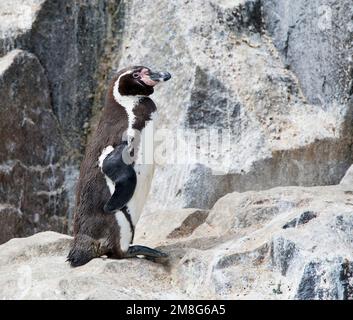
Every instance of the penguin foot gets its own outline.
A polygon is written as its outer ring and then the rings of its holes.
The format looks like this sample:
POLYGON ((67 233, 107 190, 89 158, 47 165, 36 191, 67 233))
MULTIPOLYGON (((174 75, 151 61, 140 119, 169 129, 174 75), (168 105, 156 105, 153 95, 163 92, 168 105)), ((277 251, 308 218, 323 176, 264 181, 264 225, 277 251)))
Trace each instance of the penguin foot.
POLYGON ((163 263, 163 262, 167 261, 169 256, 165 253, 155 249, 150 248, 145 246, 137 245, 132 245, 134 246, 130 246, 124 257, 127 258, 131 258, 136 257, 141 255, 145 257, 148 260, 159 263, 163 263))

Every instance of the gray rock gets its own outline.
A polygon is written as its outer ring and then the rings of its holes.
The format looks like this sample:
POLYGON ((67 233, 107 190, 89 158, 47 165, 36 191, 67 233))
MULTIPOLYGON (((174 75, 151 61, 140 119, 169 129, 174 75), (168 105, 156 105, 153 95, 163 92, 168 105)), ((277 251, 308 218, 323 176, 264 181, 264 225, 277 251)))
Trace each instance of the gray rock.
POLYGON ((94 94, 98 89, 98 79, 104 81, 99 73, 105 58, 111 46, 110 37, 116 36, 121 23, 118 10, 120 1, 107 0, 101 1, 96 0, 73 1, 32 0, 28 1, 18 0, 3 0, 0 6, 0 56, 16 48, 27 50, 36 55, 45 69, 48 78, 54 112, 58 119, 65 136, 78 156, 82 153, 85 142, 85 136, 84 123, 91 118, 94 101, 94 94))
POLYGON ((0 114, 1 139, 0 147, 0 222, 2 226, 0 234, 0 244, 17 235, 27 236, 42 230, 51 229, 62 232, 68 232, 67 212, 68 206, 66 190, 64 186, 65 181, 64 160, 61 155, 65 154, 66 147, 61 134, 60 128, 51 108, 50 99, 50 92, 45 71, 34 55, 24 51, 14 50, 0 60, 0 99, 1 103, 0 114))
MULTIPOLYGON (((229 129, 232 136, 231 144, 219 154, 200 148, 205 156, 214 156, 211 162, 190 163, 182 162, 160 163, 156 173, 146 211, 195 207, 208 209, 222 196, 233 191, 261 190, 282 185, 301 185, 308 186, 334 184, 338 183, 352 162, 351 146, 352 132, 349 123, 352 111, 347 87, 351 79, 349 58, 352 54, 351 42, 347 42, 351 35, 348 29, 337 31, 334 26, 324 35, 317 31, 310 21, 316 18, 319 6, 316 2, 306 6, 303 0, 299 5, 290 4, 285 17, 279 14, 287 2, 264 1, 244 0, 235 2, 225 1, 188 1, 181 4, 158 1, 146 1, 142 7, 138 1, 131 1, 127 4, 121 58, 116 61, 117 68, 132 64, 147 64, 155 69, 168 69, 174 77, 162 88, 157 89, 154 95, 160 115, 159 128, 169 128, 174 134, 178 129, 182 132, 193 130, 229 129), (294 39, 290 39, 289 59, 284 59, 282 44, 288 21, 296 21, 304 11, 303 21, 294 39), (324 74, 331 74, 326 77, 323 92, 319 92, 324 74), (322 103, 318 104, 313 95, 323 94, 322 103), (308 47, 307 55, 302 51, 299 47, 302 42, 308 47), (318 59, 319 49, 324 53, 318 59), (154 15, 153 21, 147 17, 154 15), (140 32, 142 24, 145 32, 140 32)), ((342 16, 345 23, 351 18, 350 10, 346 10, 347 0, 332 17, 342 16)))
POLYGON ((188 208, 190 209, 168 210, 157 211, 150 215, 146 214, 142 216, 138 223, 138 227, 136 229, 136 241, 149 245, 168 243, 174 239, 186 238, 192 234, 195 229, 205 222, 209 212, 203 210, 188 208), (154 230, 160 230, 157 232, 154 230))
POLYGON ((351 166, 347 171, 346 173, 342 179, 340 183, 340 184, 342 187, 347 189, 348 191, 352 189, 353 181, 353 166, 351 166))
POLYGON ((205 299, 353 299, 353 223, 352 194, 338 185, 323 187, 283 187, 258 192, 232 193, 220 199, 209 213, 194 209, 162 211, 142 216, 137 226, 135 243, 158 247, 170 255, 169 264, 161 265, 141 259, 112 260, 104 258, 95 259, 80 268, 72 268, 65 262, 72 238, 67 236, 52 232, 39 233, 29 238, 13 239, 0 246, 0 299, 205 299), (305 212, 314 212, 318 215, 309 221, 294 228, 283 229, 283 225, 296 218, 303 217, 305 212))
POLYGON ((14 49, 22 49, 31 54, 16 60, 16 64, 7 70, 5 87, 1 87, 1 96, 3 101, 0 128, 7 135, 1 143, 7 148, 0 158, 0 166, 2 174, 6 173, 3 189, 6 193, 1 195, 2 220, 8 227, 0 230, 0 243, 14 236, 25 236, 43 230, 54 230, 62 232, 70 232, 75 196, 74 192, 88 131, 87 123, 96 112, 101 109, 105 83, 111 67, 111 60, 116 56, 111 54, 111 49, 119 46, 119 42, 116 38, 121 29, 123 7, 119 1, 107 0, 62 1, 44 0, 2 0, 0 6, 0 45, 1 73, 7 68, 14 49), (27 69, 27 78, 21 69, 22 63, 27 69), (31 124, 32 118, 36 125, 31 124))
POLYGON ((307 223, 311 220, 317 217, 317 214, 311 211, 304 211, 300 216, 300 217, 294 219, 284 225, 283 228, 284 229, 290 228, 297 227, 303 224, 307 223))
POLYGON ((298 249, 296 247, 295 243, 286 239, 285 239, 281 237, 274 239, 272 242, 271 254, 272 262, 273 266, 279 270, 284 277, 287 273, 288 268, 297 253, 298 249))
POLYGON ((334 299, 336 300, 349 299, 353 298, 352 270, 353 266, 351 262, 338 258, 338 259, 331 261, 328 260, 314 261, 305 266, 304 272, 300 283, 296 297, 297 299, 306 300, 311 300, 318 299, 323 300, 334 299))
POLYGON ((312 103, 326 107, 334 107, 333 102, 342 103, 352 95, 352 48, 353 30, 352 19, 353 9, 349 0, 330 0, 316 1, 304 0, 294 1, 286 0, 282 1, 270 0, 264 0, 263 7, 265 24, 284 60, 285 64, 294 71, 298 78, 304 93, 308 100, 312 103))

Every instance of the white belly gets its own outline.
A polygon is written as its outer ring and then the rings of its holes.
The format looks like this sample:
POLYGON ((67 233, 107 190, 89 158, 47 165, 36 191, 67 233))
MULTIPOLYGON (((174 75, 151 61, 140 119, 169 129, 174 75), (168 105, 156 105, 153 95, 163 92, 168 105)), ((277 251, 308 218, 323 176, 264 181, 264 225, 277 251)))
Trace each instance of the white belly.
POLYGON ((116 214, 115 212, 115 217, 118 224, 120 228, 120 246, 122 251, 125 252, 127 251, 131 242, 132 238, 132 232, 131 227, 129 222, 125 216, 124 213, 119 210, 117 210, 116 214))
MULTIPOLYGON (((137 182, 135 190, 133 196, 126 206, 131 217, 132 222, 134 227, 135 227, 139 219, 141 214, 149 192, 153 176, 154 170, 154 165, 136 165, 135 169, 137 178, 137 182)), ((115 215, 118 223, 120 227, 120 244, 122 251, 127 251, 132 240, 132 234, 130 225, 125 216, 123 212, 117 211, 115 215)))
MULTIPOLYGON (((142 159, 146 159, 146 149, 143 157, 142 155, 142 149, 138 146, 138 155, 135 162, 134 169, 136 173, 137 181, 134 193, 132 197, 126 206, 131 217, 133 227, 135 227, 140 217, 150 189, 154 172, 154 165, 153 160, 149 162, 140 161, 142 159)), ((133 235, 130 224, 122 211, 118 210, 115 214, 116 220, 120 228, 120 244, 122 251, 127 251, 132 240, 133 235)), ((107 146, 103 151, 99 159, 99 166, 102 167, 103 161, 110 152, 115 149, 111 146, 107 146)), ((146 133, 153 131, 153 121, 149 121, 141 134, 141 142, 144 138, 146 133)), ((105 176, 106 182, 112 196, 115 190, 115 186, 109 177, 105 176)))

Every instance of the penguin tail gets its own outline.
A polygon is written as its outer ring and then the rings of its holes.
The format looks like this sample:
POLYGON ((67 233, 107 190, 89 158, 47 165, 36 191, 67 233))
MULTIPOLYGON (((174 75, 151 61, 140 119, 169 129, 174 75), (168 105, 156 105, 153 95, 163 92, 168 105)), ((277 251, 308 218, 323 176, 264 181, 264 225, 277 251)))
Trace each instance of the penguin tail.
POLYGON ((70 251, 67 257, 67 262, 69 262, 72 267, 76 267, 84 265, 93 259, 100 256, 99 252, 100 244, 98 241, 86 235, 77 235, 75 238, 70 251))

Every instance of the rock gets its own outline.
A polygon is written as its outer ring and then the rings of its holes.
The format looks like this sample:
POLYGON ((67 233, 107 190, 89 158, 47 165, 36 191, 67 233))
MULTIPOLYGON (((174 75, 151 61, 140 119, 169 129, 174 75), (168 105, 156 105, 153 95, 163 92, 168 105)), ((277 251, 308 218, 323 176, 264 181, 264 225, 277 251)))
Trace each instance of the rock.
POLYGON ((324 300, 331 299, 352 299, 353 294, 352 279, 352 263, 338 258, 339 259, 329 260, 322 259, 318 261, 314 261, 305 266, 304 272, 297 293, 296 298, 301 300, 318 299, 324 300))
POLYGON ((346 103, 345 99, 352 95, 352 77, 351 73, 353 66, 351 57, 352 53, 353 26, 351 17, 353 13, 353 9, 349 0, 325 0, 318 3, 309 0, 289 1, 264 0, 263 4, 265 24, 286 65, 293 69, 299 80, 304 93, 309 102, 329 108, 335 108, 335 103, 346 103), (334 22, 339 20, 339 24, 334 22))
POLYGON ((120 260, 95 259, 83 267, 71 269, 65 261, 72 238, 58 233, 46 232, 22 239, 14 239, 0 246, 0 299, 159 299, 163 298, 196 299, 244 298, 271 299, 353 299, 352 263, 353 259, 353 193, 352 168, 346 173, 352 162, 352 59, 353 47, 352 8, 349 0, 299 1, 249 0, 230 1, 224 0, 169 2, 158 0, 133 1, 95 0, 70 1, 36 0, 2 0, 0 8, 0 126, 2 137, 0 144, 0 242, 46 230, 69 233, 79 163, 87 137, 99 116, 106 85, 111 69, 140 64, 172 72, 173 79, 156 91, 154 97, 160 112, 159 130, 155 132, 158 164, 149 201, 137 228, 135 242, 161 248, 170 255, 169 265, 160 265, 141 259, 120 260), (214 147, 222 139, 221 151, 214 147))
POLYGON ((313 219, 317 217, 317 214, 312 211, 304 211, 299 217, 292 220, 284 225, 283 228, 284 229, 296 227, 303 224, 307 223, 312 219, 313 219))
POLYGON ((82 267, 73 269, 65 262, 67 253, 70 247, 71 237, 52 232, 43 232, 26 239, 14 239, 1 246, 0 262, 1 266, 1 281, 0 295, 2 299, 135 299, 146 299, 145 293, 150 293, 149 298, 181 298, 182 296, 170 291, 172 287, 168 280, 168 274, 162 267, 144 260, 136 259, 115 261, 107 259, 96 259, 82 267), (136 279, 144 278, 144 281, 138 281, 138 286, 132 289, 131 284, 137 284, 136 279), (130 273, 132 267, 134 272, 130 273))
MULTIPOLYGON (((303 0, 297 5, 286 2, 247 0, 235 1, 188 1, 180 4, 148 0, 141 6, 139 0, 127 3, 121 57, 116 63, 117 68, 130 64, 149 64, 151 68, 170 71, 173 77, 165 86, 157 89, 154 95, 160 115, 159 129, 170 129, 168 138, 159 141, 175 150, 185 134, 205 130, 223 130, 225 140, 230 132, 232 140, 224 145, 222 152, 218 153, 205 147, 198 149, 206 159, 195 161, 187 152, 179 151, 176 161, 171 155, 160 162, 153 182, 151 195, 146 209, 147 213, 165 209, 196 208, 209 209, 221 196, 234 191, 260 190, 286 185, 299 185, 308 186, 337 184, 352 162, 351 144, 352 138, 350 122, 352 111, 349 84, 352 80, 350 71, 351 63, 348 58, 352 53, 349 29, 337 30, 334 23, 328 33, 316 32, 314 17, 318 16, 317 11, 321 8, 318 4, 303 0), (288 45, 287 60, 282 48, 288 28, 297 21, 288 45), (318 94, 322 94, 322 102, 315 98, 318 94), (298 17, 303 15, 305 19, 301 23, 298 17), (285 9, 286 15, 282 18, 281 12, 285 9), (140 32, 142 24, 145 32, 140 32), (324 74, 331 75, 324 79, 324 74)), ((341 15, 344 22, 350 21, 350 9, 345 10, 348 0, 339 9, 337 0, 326 2, 332 4, 333 18, 341 15)))
POLYGON ((65 144, 62 138, 60 128, 52 111, 50 101, 50 92, 45 71, 35 56, 27 52, 19 50, 14 50, 0 60, 0 98, 2 102, 0 110, 0 125, 2 138, 0 144, 0 222, 3 227, 0 236, 0 244, 18 235, 29 235, 40 230, 50 229, 62 232, 68 232, 68 223, 67 216, 68 204, 65 183, 64 160, 61 155, 65 154, 65 144))
POLYGON ((138 223, 135 238, 138 241, 147 245, 166 244, 174 240, 174 239, 185 238, 192 234, 195 229, 205 222, 209 212, 204 210, 192 209, 179 209, 181 210, 167 211, 159 211, 149 215, 146 214, 142 216, 138 223), (155 230, 159 230, 159 232, 155 232, 155 230), (160 227, 163 226, 163 229, 160 227))
POLYGON ((195 230, 193 236, 197 237, 205 234, 209 237, 230 234, 228 242, 222 246, 223 252, 218 246, 213 261, 224 261, 224 252, 229 257, 238 257, 231 259, 232 263, 226 263, 229 267, 221 270, 217 277, 232 284, 232 290, 225 285, 221 291, 227 298, 232 291, 236 295, 257 298, 269 298, 263 292, 265 286, 280 286, 280 295, 275 287, 273 291, 275 299, 352 299, 353 280, 350 269, 353 239, 350 233, 353 225, 352 193, 345 190, 340 186, 304 188, 294 187, 277 188, 260 192, 232 193, 219 200, 211 211, 205 223, 195 230), (239 283, 233 277, 242 279, 244 287, 243 292, 239 283), (245 270, 248 265, 253 265, 249 270, 245 270), (255 291, 261 290, 260 297, 255 291), (232 267, 238 271, 238 277, 232 267))
POLYGON ((118 8, 120 1, 107 0, 101 1, 95 0, 73 1, 32 0, 28 1, 18 0, 3 0, 0 6, 0 30, 0 56, 16 48, 27 50, 36 55, 45 69, 49 82, 54 112, 58 119, 64 134, 77 154, 82 153, 85 142, 85 136, 84 123, 91 117, 94 101, 94 93, 98 91, 98 78, 103 77, 99 73, 105 68, 102 64, 107 62, 107 54, 111 48, 110 37, 116 36, 120 25, 118 8))
POLYGON ((73 269, 64 261, 73 238, 53 232, 40 233, 28 238, 14 239, 0 246, 0 299, 147 299, 264 299, 353 299, 353 192, 349 193, 340 185, 323 187, 283 187, 257 192, 231 193, 220 199, 209 213, 194 209, 187 209, 164 212, 156 212, 150 216, 144 215, 137 226, 135 243, 158 247, 171 255, 169 264, 161 265, 142 259, 113 260, 103 258, 95 259, 84 266, 73 269), (144 281, 135 282, 142 277, 144 281))
POLYGON ((298 253, 298 249, 296 247, 295 243, 286 239, 282 237, 279 237, 273 240, 270 255, 271 253, 271 261, 274 267, 280 271, 281 275, 285 276, 290 265, 292 261, 298 253))
POLYGON ((0 201, 1 221, 6 227, 0 230, 0 243, 16 236, 26 236, 42 230, 52 230, 66 233, 70 231, 75 197, 74 192, 79 172, 79 162, 82 158, 88 130, 87 123, 96 112, 102 108, 101 97, 105 91, 104 84, 110 72, 112 55, 110 50, 119 46, 119 41, 114 39, 120 31, 123 8, 119 1, 107 0, 62 1, 44 0, 2 0, 0 6, 0 74, 6 71, 5 86, 0 88, 0 95, 4 103, 1 108, 0 132, 6 134, 6 140, 1 142, 0 170, 1 192, 0 201), (16 56, 15 62, 11 61, 19 48, 27 53, 16 56), (22 69, 22 63, 26 69, 27 75, 22 69))
POLYGON ((353 166, 351 166, 347 171, 343 178, 342 179, 340 183, 341 187, 342 187, 348 190, 348 191, 352 189, 353 183, 353 166))

